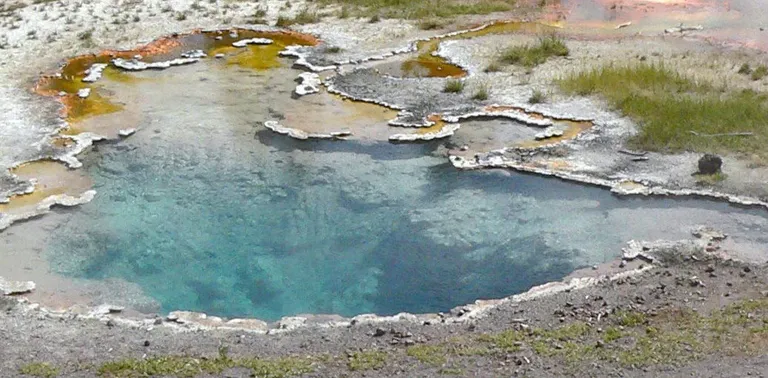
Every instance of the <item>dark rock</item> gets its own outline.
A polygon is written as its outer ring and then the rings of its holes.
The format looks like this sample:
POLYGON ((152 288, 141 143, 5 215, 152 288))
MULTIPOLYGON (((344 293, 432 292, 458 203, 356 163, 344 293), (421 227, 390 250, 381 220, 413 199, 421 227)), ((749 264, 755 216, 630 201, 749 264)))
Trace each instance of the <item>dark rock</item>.
POLYGON ((376 328, 373 335, 375 337, 380 337, 385 335, 386 333, 386 331, 384 329, 380 328, 376 328))
POLYGON ((143 344, 145 346, 143 347, 148 347, 150 346, 150 342, 149 340, 145 340, 143 344))
POLYGON ((110 328, 115 326, 115 322, 111 319, 106 322, 106 324, 109 328, 110 326, 110 328))
POLYGON ((706 154, 701 158, 699 159, 698 164, 699 174, 712 175, 720 172, 722 165, 722 160, 719 156, 712 154, 706 154))
POLYGON ((751 272, 751 268, 749 266, 745 266, 743 269, 743 270, 745 273, 749 273, 751 272))

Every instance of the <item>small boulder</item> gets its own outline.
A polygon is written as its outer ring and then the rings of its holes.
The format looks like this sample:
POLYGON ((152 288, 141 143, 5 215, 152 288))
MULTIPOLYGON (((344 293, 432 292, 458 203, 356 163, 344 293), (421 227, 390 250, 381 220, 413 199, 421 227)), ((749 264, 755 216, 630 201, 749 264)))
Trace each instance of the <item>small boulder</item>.
POLYGON ((698 164, 699 174, 710 175, 718 173, 721 171, 722 163, 722 158, 716 155, 712 154, 706 154, 698 160, 698 164))

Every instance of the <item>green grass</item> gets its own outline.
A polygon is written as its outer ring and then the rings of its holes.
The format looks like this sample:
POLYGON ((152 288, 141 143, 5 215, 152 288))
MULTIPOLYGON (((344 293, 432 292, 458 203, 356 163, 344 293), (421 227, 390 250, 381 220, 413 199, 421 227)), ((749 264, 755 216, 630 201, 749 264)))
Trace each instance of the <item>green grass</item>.
POLYGON ((629 141, 630 146, 637 149, 673 153, 683 151, 725 153, 732 152, 768 155, 768 151, 765 147, 768 137, 768 98, 766 94, 748 90, 734 91, 716 87, 707 82, 693 80, 661 65, 641 63, 636 65, 621 66, 613 65, 573 74, 557 82, 565 93, 580 95, 600 95, 618 110, 641 124, 640 133, 629 141), (755 134, 751 137, 733 136, 707 137, 707 135, 750 131, 755 134))
POLYGON ((461 15, 484 14, 511 10, 515 4, 516 0, 424 0, 420 1, 402 0, 318 0, 321 5, 340 5, 342 10, 348 15, 367 18, 374 16, 385 18, 424 20, 432 18, 448 18, 461 15))
POLYGON ((377 370, 382 368, 385 364, 388 356, 386 352, 380 351, 363 351, 357 352, 351 354, 347 363, 349 370, 354 371, 377 370))
POLYGON ((447 93, 459 93, 463 91, 465 87, 465 83, 461 80, 457 79, 448 79, 445 83, 443 91, 447 93))
POLYGON ((553 34, 546 36, 540 37, 538 43, 519 46, 513 46, 508 48, 502 52, 498 59, 500 63, 519 65, 529 68, 531 68, 541 64, 551 57, 564 56, 569 55, 570 51, 561 38, 553 34))
POLYGON ((29 363, 19 368, 19 373, 23 375, 42 378, 52 378, 58 376, 59 372, 59 369, 54 367, 47 363, 29 363))
POLYGON ((266 378, 284 378, 302 375, 313 371, 310 359, 291 358, 289 357, 276 359, 242 358, 231 359, 223 353, 217 357, 211 359, 180 356, 168 356, 152 357, 144 359, 126 359, 105 363, 98 368, 97 373, 99 377, 142 377, 159 376, 192 377, 203 374, 219 375, 225 370, 232 368, 243 368, 250 369, 253 377, 266 378))

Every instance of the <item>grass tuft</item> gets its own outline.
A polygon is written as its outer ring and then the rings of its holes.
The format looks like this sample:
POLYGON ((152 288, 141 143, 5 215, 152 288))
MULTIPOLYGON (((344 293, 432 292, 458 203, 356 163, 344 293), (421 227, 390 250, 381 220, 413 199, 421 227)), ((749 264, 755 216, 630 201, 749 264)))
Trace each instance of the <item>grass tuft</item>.
POLYGON ((642 63, 637 65, 619 66, 612 65, 574 74, 557 82, 566 93, 581 95, 601 95, 614 107, 641 124, 640 133, 629 141, 631 146, 638 149, 673 153, 682 151, 726 153, 730 152, 753 153, 767 156, 768 152, 764 147, 768 138, 768 95, 749 90, 735 91, 715 87, 709 83, 691 79, 660 65, 642 63), (752 137, 736 136, 707 137, 701 135, 722 133, 753 132, 752 137))
POLYGON ((473 95, 472 94, 472 99, 479 101, 484 101, 488 99, 489 97, 490 91, 489 87, 487 83, 483 82, 478 85, 477 86, 473 95))
POLYGON ((275 25, 279 27, 287 27, 293 25, 300 24, 298 25, 316 23, 321 20, 321 16, 315 11, 308 8, 304 8, 292 18, 284 16, 280 16, 279 15, 275 25))
POLYGON ((437 18, 428 18, 430 19, 421 20, 418 24, 419 28, 422 30, 433 30, 443 28, 445 25, 445 21, 437 18))
POLYGON ((538 43, 533 45, 514 46, 504 50, 499 58, 499 63, 519 65, 529 68, 531 68, 541 64, 551 57, 562 56, 567 56, 570 52, 568 48, 560 37, 552 33, 551 35, 540 37, 538 43))
POLYGON ((529 98, 527 102, 530 104, 538 104, 546 102, 547 98, 547 95, 542 91, 538 90, 534 90, 532 94, 529 98))
POLYGON ((465 86, 465 84, 462 80, 458 79, 448 79, 445 83, 443 91, 446 93, 460 93, 464 90, 465 86))
POLYGON ((353 15, 358 17, 369 18, 376 16, 384 18, 423 20, 434 18, 448 18, 461 15, 481 14, 481 15, 511 10, 517 0, 425 0, 417 1, 395 0, 318 0, 321 5, 340 5, 343 12, 345 8, 348 15, 353 15))
POLYGON ((59 369, 54 367, 47 363, 41 363, 38 362, 26 364, 19 368, 19 373, 24 375, 41 378, 51 378, 55 377, 59 375, 59 369))
POLYGON ((759 65, 755 70, 751 72, 750 78, 754 81, 762 80, 764 77, 768 76, 768 66, 763 65, 759 65))

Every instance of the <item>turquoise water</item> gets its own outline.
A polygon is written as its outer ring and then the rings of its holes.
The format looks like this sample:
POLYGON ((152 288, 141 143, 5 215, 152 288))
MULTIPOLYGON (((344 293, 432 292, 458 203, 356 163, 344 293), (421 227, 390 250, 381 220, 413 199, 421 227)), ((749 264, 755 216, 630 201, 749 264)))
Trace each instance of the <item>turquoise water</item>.
MULTIPOLYGON (((692 226, 705 222, 751 241, 764 243, 768 227, 764 212, 743 210, 704 200, 620 199, 603 190, 541 177, 504 172, 458 172, 436 153, 440 142, 412 145, 354 141, 332 142, 297 141, 268 132, 257 122, 293 109, 290 93, 295 70, 274 75, 247 74, 234 70, 209 70, 202 64, 163 72, 161 80, 145 80, 138 86, 115 91, 139 127, 139 132, 125 140, 99 146, 81 158, 99 193, 93 202, 64 212, 66 220, 47 237, 45 251, 55 271, 75 277, 97 280, 124 280, 138 285, 160 307, 144 306, 143 311, 189 310, 230 317, 256 317, 268 320, 302 313, 354 315, 363 313, 438 312, 482 298, 498 298, 523 291, 534 285, 561 278, 577 268, 617 258, 628 239, 689 238, 692 226)), ((135 303, 115 292, 111 304, 135 303)), ((156 71, 141 74, 151 79, 156 71)))
POLYGON ((166 150, 155 150, 163 159, 128 143, 117 150, 112 146, 102 147, 107 153, 95 154, 85 162, 102 195, 72 214, 72 219, 55 233, 51 254, 58 257, 60 268, 72 275, 94 279, 116 277, 137 283, 166 310, 184 309, 225 316, 251 316, 270 320, 299 313, 334 313, 349 315, 372 312, 383 314, 444 311, 479 298, 497 298, 520 292, 538 284, 562 278, 575 268, 616 257, 625 238, 613 218, 625 213, 635 213, 636 234, 673 234, 686 226, 680 219, 687 209, 704 208, 715 217, 736 211, 726 205, 700 201, 619 199, 601 190, 533 176, 514 174, 457 172, 441 159, 425 157, 435 145, 406 145, 296 142, 261 132, 252 144, 272 143, 269 166, 253 167, 246 161, 233 165, 212 157, 170 159, 166 150), (670 224, 647 228, 668 216, 670 224), (302 163, 306 154, 315 155, 313 164, 302 163))

